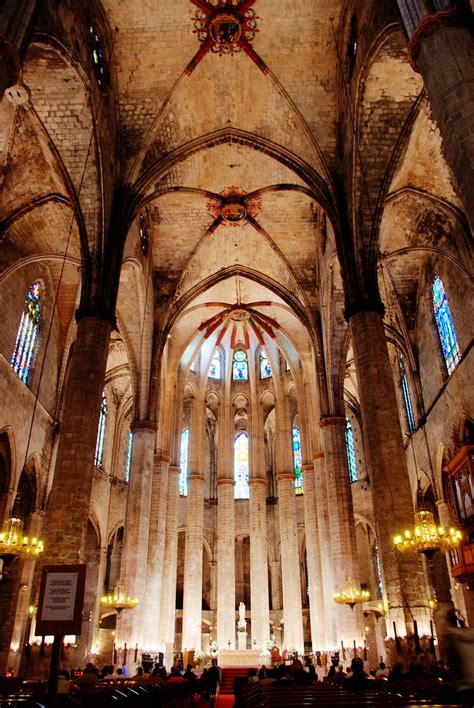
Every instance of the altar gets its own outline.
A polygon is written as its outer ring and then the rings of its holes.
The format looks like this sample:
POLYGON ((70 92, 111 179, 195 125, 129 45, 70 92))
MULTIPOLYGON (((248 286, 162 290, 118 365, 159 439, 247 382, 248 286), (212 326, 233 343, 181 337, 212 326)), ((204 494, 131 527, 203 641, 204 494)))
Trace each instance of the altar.
POLYGON ((229 667, 235 667, 239 666, 244 667, 252 667, 257 668, 262 665, 271 666, 271 657, 262 655, 261 650, 248 650, 230 649, 228 650, 220 650, 218 659, 220 667, 224 668, 229 667))

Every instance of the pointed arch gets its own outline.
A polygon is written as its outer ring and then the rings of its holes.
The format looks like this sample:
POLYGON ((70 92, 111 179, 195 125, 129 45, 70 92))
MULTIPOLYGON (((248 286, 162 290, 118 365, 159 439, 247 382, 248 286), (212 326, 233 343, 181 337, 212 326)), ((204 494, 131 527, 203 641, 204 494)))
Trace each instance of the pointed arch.
POLYGON ((250 495, 249 476, 249 440, 248 435, 245 431, 241 431, 236 437, 234 441, 234 479, 235 483, 234 494, 234 499, 248 499, 250 495))

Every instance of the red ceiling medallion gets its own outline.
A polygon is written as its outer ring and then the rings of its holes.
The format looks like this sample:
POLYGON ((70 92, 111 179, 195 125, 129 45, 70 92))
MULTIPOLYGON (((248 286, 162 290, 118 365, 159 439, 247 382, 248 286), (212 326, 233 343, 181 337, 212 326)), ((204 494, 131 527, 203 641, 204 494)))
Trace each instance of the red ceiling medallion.
POLYGON ((218 0, 217 4, 212 4, 207 0, 190 0, 198 8, 192 17, 194 27, 193 31, 202 45, 186 68, 186 74, 190 74, 208 51, 221 55, 232 55, 243 49, 265 74, 269 71, 266 65, 250 44, 258 31, 257 24, 258 17, 252 7, 256 0, 242 0, 236 5, 230 0, 218 0))
POLYGON ((256 197, 248 196, 247 192, 238 186, 232 185, 224 189, 220 194, 222 200, 212 199, 207 203, 207 209, 215 219, 222 217, 222 224, 225 226, 236 226, 248 222, 248 216, 255 218, 261 210, 261 200, 256 197))

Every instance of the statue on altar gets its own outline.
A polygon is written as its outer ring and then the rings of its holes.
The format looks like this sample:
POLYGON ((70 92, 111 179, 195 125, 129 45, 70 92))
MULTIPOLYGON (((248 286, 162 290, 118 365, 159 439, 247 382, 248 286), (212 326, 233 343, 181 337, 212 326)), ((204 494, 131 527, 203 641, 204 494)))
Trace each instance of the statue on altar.
POLYGON ((239 612, 238 629, 243 632, 246 628, 245 611, 245 604, 241 601, 239 605, 239 612))

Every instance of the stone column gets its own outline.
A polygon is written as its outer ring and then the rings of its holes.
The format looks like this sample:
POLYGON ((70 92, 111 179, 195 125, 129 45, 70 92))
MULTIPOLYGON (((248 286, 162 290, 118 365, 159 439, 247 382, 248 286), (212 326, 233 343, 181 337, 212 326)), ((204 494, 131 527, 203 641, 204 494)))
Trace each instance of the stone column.
MULTIPOLYGON (((461 198, 472 228, 474 228, 474 201, 472 197, 474 186, 474 136, 472 132, 472 117, 474 109, 474 44, 471 30, 467 27, 469 9, 448 8, 424 17, 411 35, 408 48, 410 62, 415 69, 421 73, 433 113, 441 133, 446 158, 456 178, 461 198)), ((398 0, 399 5, 404 5, 404 0, 398 0)))
POLYGON ((422 563, 418 556, 404 555, 395 550, 392 540, 394 533, 414 524, 414 510, 399 417, 395 388, 384 330, 383 317, 378 311, 357 311, 349 317, 359 390, 363 427, 364 445, 373 495, 378 544, 381 552, 385 586, 389 606, 388 631, 392 632, 393 622, 396 622, 397 634, 413 633, 413 620, 417 620, 419 633, 429 633, 429 621, 422 563))
POLYGON ((235 506, 234 495, 234 479, 218 479, 218 513, 217 536, 217 646, 234 649, 235 647, 235 531, 234 510, 235 506))
POLYGON ((204 477, 199 471, 202 465, 202 446, 205 439, 205 408, 204 401, 200 398, 194 398, 190 431, 190 463, 189 486, 187 505, 185 547, 184 572, 183 617, 182 650, 199 650, 201 646, 202 600, 203 529, 204 485, 204 477))
POLYGON ((314 465, 302 465, 304 489, 304 509, 308 578, 312 647, 314 651, 326 648, 325 612, 321 565, 317 511, 317 502, 314 465))
POLYGON ((41 563, 83 563, 90 506, 99 416, 106 368, 111 327, 111 322, 99 316, 83 316, 79 321, 64 391, 64 398, 55 470, 44 524, 45 550, 41 563))
POLYGON ((255 477, 250 480, 250 573, 251 595, 251 617, 252 645, 259 649, 264 647, 265 643, 269 641, 269 603, 268 580, 268 565, 266 531, 267 526, 266 511, 266 478, 255 477))
POLYGON ((137 608, 122 611, 117 621, 116 642, 117 646, 122 646, 126 642, 129 649, 137 644, 143 648, 143 628, 149 620, 146 592, 148 553, 153 467, 153 458, 156 434, 156 423, 144 420, 134 422, 131 427, 134 434, 133 443, 133 452, 129 484, 120 577, 125 590, 130 595, 138 599, 137 608))
POLYGON ((333 595, 335 591, 334 575, 330 547, 329 505, 328 501, 326 477, 323 452, 313 456, 313 462, 315 477, 315 485, 317 492, 317 503, 316 507, 317 515, 319 553, 321 561, 321 570, 323 581, 322 589, 325 612, 325 641, 322 646, 326 649, 335 649, 339 647, 338 641, 336 617, 333 611, 333 595))
MULTIPOLYGON (((281 562, 283 595, 284 645, 286 649, 297 649, 300 653, 304 653, 304 645, 300 580, 299 551, 296 518, 295 483, 294 471, 278 473, 277 482, 279 502, 279 512, 281 543, 281 562)), ((291 439, 288 435, 288 445, 291 439)))
MULTIPOLYGON (((352 577, 358 586, 359 575, 355 533, 355 526, 345 443, 345 417, 341 416, 323 417, 320 422, 322 433, 327 490, 330 549, 335 591, 342 589, 347 577, 352 577)), ((352 646, 355 639, 358 646, 362 646, 363 626, 360 607, 352 609, 346 605, 338 605, 332 600, 332 612, 336 618, 338 641, 343 641, 345 646, 352 646)))
POLYGON ((163 564, 165 543, 168 476, 169 456, 163 455, 155 455, 154 458, 148 548, 148 563, 146 583, 147 611, 144 627, 143 647, 155 653, 159 650, 159 644, 160 606, 162 595, 163 564))
POLYGON ((271 589, 272 599, 272 606, 274 611, 282 609, 282 603, 280 583, 281 573, 281 565, 279 560, 271 560, 270 563, 271 589))
POLYGON ((162 595, 160 607, 159 642, 159 649, 164 652, 167 644, 174 644, 175 636, 176 608, 176 588, 177 566, 178 536, 179 494, 179 467, 169 465, 168 470, 166 520, 166 527, 163 566, 162 595))

